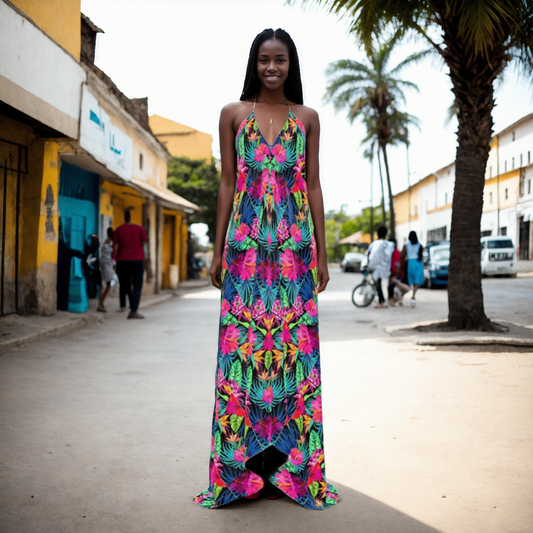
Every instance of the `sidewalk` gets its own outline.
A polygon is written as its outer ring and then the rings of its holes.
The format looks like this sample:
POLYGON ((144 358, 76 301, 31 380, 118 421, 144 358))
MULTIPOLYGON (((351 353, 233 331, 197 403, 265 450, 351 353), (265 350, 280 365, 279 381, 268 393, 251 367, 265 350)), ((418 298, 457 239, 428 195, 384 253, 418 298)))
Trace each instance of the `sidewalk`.
MULTIPOLYGON (((98 299, 90 299, 88 312, 82 314, 59 311, 54 316, 24 315, 8 315, 0 318, 0 354, 4 353, 14 347, 50 337, 55 337, 75 329, 92 324, 101 323, 110 319, 126 319, 126 313, 117 313, 119 309, 118 294, 110 293, 105 303, 108 313, 98 313, 96 309, 98 304, 98 299)), ((181 281, 177 290, 162 290, 159 294, 143 295, 139 308, 144 309, 159 304, 192 291, 198 290, 208 285, 207 279, 181 281)))

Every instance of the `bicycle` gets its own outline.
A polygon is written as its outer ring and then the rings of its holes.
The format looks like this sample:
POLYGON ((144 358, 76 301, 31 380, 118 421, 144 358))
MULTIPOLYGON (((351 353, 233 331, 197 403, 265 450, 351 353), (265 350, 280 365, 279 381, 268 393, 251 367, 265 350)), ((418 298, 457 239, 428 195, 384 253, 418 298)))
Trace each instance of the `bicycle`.
POLYGON ((364 278, 362 282, 355 287, 352 292, 352 301, 355 306, 361 308, 369 306, 374 300, 377 295, 377 289, 374 281, 372 277, 367 270, 364 270, 363 273, 364 278))

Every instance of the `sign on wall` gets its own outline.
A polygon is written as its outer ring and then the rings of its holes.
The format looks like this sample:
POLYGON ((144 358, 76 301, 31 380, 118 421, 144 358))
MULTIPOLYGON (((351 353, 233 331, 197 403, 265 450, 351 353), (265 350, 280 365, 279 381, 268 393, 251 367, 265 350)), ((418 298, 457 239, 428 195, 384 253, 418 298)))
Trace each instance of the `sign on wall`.
POLYGON ((86 150, 98 161, 106 166, 110 171, 127 180, 131 180, 132 176, 133 144, 133 139, 112 123, 110 117, 102 108, 96 99, 85 86, 83 90, 80 125, 80 146, 86 150))

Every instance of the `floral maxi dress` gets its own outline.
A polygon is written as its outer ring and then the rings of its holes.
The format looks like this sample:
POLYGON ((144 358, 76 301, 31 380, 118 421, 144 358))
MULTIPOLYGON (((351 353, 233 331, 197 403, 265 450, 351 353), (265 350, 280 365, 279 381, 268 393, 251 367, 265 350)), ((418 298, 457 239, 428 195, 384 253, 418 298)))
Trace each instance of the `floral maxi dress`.
POLYGON ((236 136, 237 168, 237 184, 223 258, 221 314, 210 466, 210 487, 193 500, 202 507, 215 508, 259 491, 263 486, 263 479, 246 467, 247 460, 272 446, 287 456, 287 461, 269 475, 269 480, 284 493, 308 509, 324 509, 337 503, 340 498, 335 488, 326 482, 323 440, 321 386, 317 307, 317 262, 312 220, 308 204, 305 176, 306 130, 290 109, 282 130, 272 145, 268 144, 259 130, 253 111, 241 124, 236 136))

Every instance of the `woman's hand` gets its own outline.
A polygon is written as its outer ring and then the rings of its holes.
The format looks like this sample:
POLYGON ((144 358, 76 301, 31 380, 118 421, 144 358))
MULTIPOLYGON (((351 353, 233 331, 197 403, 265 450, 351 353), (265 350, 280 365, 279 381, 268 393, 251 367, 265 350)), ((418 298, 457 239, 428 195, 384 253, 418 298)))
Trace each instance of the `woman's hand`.
POLYGON ((324 260, 319 260, 318 264, 317 273, 317 284, 318 294, 325 290, 330 279, 329 274, 327 262, 327 258, 322 259, 324 260))
POLYGON ((213 286, 221 290, 221 277, 222 263, 221 256, 214 256, 211 265, 209 273, 210 273, 211 281, 213 286))

